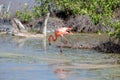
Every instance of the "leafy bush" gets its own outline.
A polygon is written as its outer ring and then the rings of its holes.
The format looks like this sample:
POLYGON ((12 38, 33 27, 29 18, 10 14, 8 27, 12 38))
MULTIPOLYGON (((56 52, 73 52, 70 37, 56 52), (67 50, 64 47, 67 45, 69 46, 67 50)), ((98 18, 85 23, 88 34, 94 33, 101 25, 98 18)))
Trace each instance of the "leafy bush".
POLYGON ((34 17, 34 18, 38 18, 44 15, 48 12, 50 12, 48 10, 48 6, 50 2, 50 0, 36 0, 37 5, 35 5, 33 10, 32 13, 34 17))
POLYGON ((111 37, 115 36, 113 37, 118 38, 120 39, 120 19, 119 21, 112 23, 110 23, 111 27, 115 28, 114 29, 114 31, 108 31, 109 36, 111 37))
MULTIPOLYGON (((120 0, 35 0, 37 4, 36 6, 35 4, 33 11, 31 12, 32 16, 32 17, 37 18, 42 17, 40 16, 47 14, 45 13, 49 12, 49 7, 48 7, 51 3, 53 6, 50 6, 53 8, 54 6, 55 4, 58 8, 58 10, 66 10, 68 9, 72 11, 73 13, 73 15, 81 15, 88 14, 91 18, 91 20, 95 23, 93 24, 98 24, 102 19, 103 18, 106 16, 110 18, 114 15, 112 15, 113 11, 114 11, 118 8, 120 4, 120 0)), ((22 14, 24 13, 20 14, 24 16, 17 15, 21 17, 29 16, 25 18, 22 18, 25 19, 25 21, 30 19, 28 18, 32 18, 30 17, 31 15, 27 13, 29 13, 28 10, 26 12, 27 7, 26 7, 24 12, 26 13, 22 14), (26 19, 27 18, 29 19, 26 19)), ((68 14, 69 16, 69 12, 65 12, 68 14)))
POLYGON ((21 21, 25 23, 30 21, 32 18, 32 14, 28 9, 28 5, 26 3, 25 6, 24 11, 17 10, 16 15, 21 21))

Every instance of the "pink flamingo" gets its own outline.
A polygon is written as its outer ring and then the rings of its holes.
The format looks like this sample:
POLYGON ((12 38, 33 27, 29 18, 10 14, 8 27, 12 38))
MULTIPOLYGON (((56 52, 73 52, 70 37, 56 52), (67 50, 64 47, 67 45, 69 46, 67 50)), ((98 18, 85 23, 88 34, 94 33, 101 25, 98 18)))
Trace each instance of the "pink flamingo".
MULTIPOLYGON (((64 36, 64 35, 69 34, 74 34, 70 31, 74 28, 66 27, 63 27, 56 29, 54 33, 55 34, 55 38, 53 35, 50 35, 48 38, 48 42, 50 46, 51 44, 51 38, 52 40, 52 41, 56 42, 58 39, 58 37, 62 37, 63 38, 68 42, 68 41, 64 36)), ((60 48, 60 52, 62 52, 62 45, 60 48)))

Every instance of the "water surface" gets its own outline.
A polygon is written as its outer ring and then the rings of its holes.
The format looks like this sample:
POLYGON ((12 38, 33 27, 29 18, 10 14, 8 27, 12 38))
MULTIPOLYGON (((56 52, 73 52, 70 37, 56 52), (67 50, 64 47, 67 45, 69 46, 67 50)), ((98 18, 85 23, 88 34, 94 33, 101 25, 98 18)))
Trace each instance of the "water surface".
MULTIPOLYGON (((115 54, 109 53, 111 54, 97 52, 93 50, 79 49, 64 48, 62 54, 60 54, 59 50, 60 49, 55 46, 58 44, 60 44, 60 41, 50 46, 49 47, 47 43, 45 46, 45 39, 36 38, 35 40, 34 38, 28 39, 10 36, 8 35, 0 35, 0 80, 120 80, 120 64, 119 66, 120 60, 120 56, 119 54, 115 54)), ((100 40, 97 36, 96 34, 79 34, 81 35, 76 34, 71 37, 67 37, 70 38, 71 38, 71 42, 75 43, 74 40, 79 40, 75 38, 78 36, 82 43, 87 43, 85 42, 91 43, 96 42, 94 43, 98 43, 100 40)))

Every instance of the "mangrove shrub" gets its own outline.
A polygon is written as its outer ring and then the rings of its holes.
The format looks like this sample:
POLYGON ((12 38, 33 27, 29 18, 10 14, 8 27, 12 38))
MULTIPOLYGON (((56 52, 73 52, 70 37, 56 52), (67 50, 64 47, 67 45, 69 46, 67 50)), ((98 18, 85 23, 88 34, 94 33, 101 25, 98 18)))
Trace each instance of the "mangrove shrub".
MULTIPOLYGON (((48 12, 51 12, 56 13, 56 12, 61 10, 66 12, 67 15, 71 14, 68 12, 71 11, 72 11, 72 15, 81 15, 88 14, 95 25, 96 25, 102 20, 103 20, 105 25, 107 25, 109 24, 105 21, 109 21, 114 17, 113 12, 117 10, 120 6, 120 0, 35 0, 37 4, 38 5, 34 5, 34 7, 32 11, 31 12, 26 9, 28 8, 25 8, 24 12, 20 11, 18 11, 16 12, 17 18, 18 16, 21 20, 26 22, 31 20, 32 19, 38 18, 44 15, 48 12), (104 19, 106 18, 108 20, 105 20, 104 19)), ((115 36, 118 38, 120 38, 120 27, 119 22, 113 23, 110 22, 112 27, 116 29, 114 30, 116 31, 112 32, 108 30, 108 34, 115 36)))

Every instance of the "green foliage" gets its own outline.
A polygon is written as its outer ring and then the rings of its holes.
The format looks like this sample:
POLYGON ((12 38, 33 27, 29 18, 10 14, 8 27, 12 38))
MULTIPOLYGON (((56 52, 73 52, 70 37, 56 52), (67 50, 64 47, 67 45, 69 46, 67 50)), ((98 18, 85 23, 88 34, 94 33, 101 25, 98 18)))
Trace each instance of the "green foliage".
POLYGON ((16 13, 16 15, 21 21, 27 23, 25 22, 29 22, 32 18, 32 15, 30 11, 28 9, 28 5, 26 4, 23 12, 18 10, 16 13))
POLYGON ((35 6, 33 10, 33 15, 35 18, 40 17, 41 17, 41 13, 40 15, 41 11, 40 8, 36 6, 35 6))
POLYGON ((109 18, 105 19, 104 25, 106 26, 107 31, 106 32, 110 38, 110 39, 117 40, 117 39, 120 40, 120 20, 116 20, 116 21, 109 20, 109 18))
POLYGON ((98 24, 103 18, 107 16, 107 17, 111 18, 112 16, 113 11, 115 11, 119 5, 120 4, 120 0, 54 0, 54 1, 58 6, 61 11, 61 9, 64 10, 68 9, 73 11, 73 15, 81 15, 88 14, 91 18, 91 20, 95 23, 93 24, 98 24))
POLYGON ((74 14, 80 14, 80 3, 79 5, 80 1, 81 0, 56 0, 55 2, 58 6, 60 10, 68 10, 66 9, 72 10, 74 14))
POLYGON ((2 18, 6 18, 9 19, 10 17, 10 16, 9 12, 5 12, 2 16, 2 18))
MULTIPOLYGON (((73 15, 81 15, 88 14, 91 18, 91 20, 95 23, 93 24, 97 24, 106 16, 110 18, 114 15, 112 15, 113 11, 115 11, 116 10, 120 3, 120 0, 35 0, 37 4, 36 6, 35 4, 33 11, 31 12, 32 16, 31 18, 31 16, 28 11, 25 11, 25 14, 23 13, 20 15, 17 16, 23 17, 22 20, 28 21, 33 17, 36 18, 42 17, 41 16, 46 14, 48 11, 49 13, 48 9, 48 5, 51 3, 53 3, 57 5, 58 6, 58 10, 66 10, 68 9, 72 11, 73 13, 73 15), (28 17, 25 17, 26 16, 28 17)), ((69 12, 65 12, 68 14, 69 16, 69 12)))
POLYGON ((114 37, 113 36, 120 39, 120 20, 116 22, 114 22, 110 24, 112 28, 113 26, 114 30, 112 33, 112 31, 108 31, 110 32, 108 33, 110 37, 114 37))
POLYGON ((33 11, 32 12, 34 17, 37 18, 38 18, 44 15, 48 12, 50 12, 48 10, 48 6, 50 2, 50 0, 35 0, 37 4, 36 6, 35 4, 33 11))
POLYGON ((32 18, 31 14, 30 14, 27 12, 24 13, 18 10, 16 13, 16 14, 20 19, 22 22, 27 22, 31 20, 32 18))
POLYGON ((19 9, 16 13, 16 15, 20 20, 24 22, 28 22, 33 19, 36 18, 38 18, 44 15, 48 12, 48 8, 49 0, 44 1, 46 0, 36 0, 37 5, 34 5, 34 7, 32 11, 29 10, 29 6, 26 4, 25 3, 24 10, 25 11, 20 11, 19 9))

